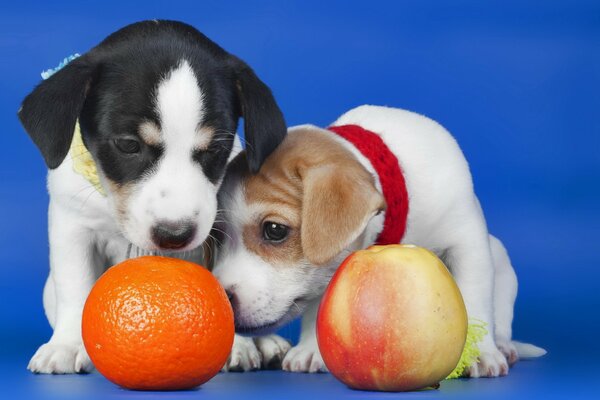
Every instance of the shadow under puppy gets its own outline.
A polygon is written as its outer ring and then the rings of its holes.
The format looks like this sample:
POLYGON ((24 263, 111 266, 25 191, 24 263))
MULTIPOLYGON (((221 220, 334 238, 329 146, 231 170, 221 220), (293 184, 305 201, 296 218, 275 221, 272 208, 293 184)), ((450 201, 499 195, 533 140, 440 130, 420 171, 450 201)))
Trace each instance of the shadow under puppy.
POLYGON ((244 62, 228 53, 191 26, 175 21, 154 20, 136 23, 121 29, 38 85, 24 100, 18 115, 25 129, 40 150, 48 166, 50 270, 43 296, 45 312, 54 332, 49 342, 41 346, 30 361, 28 368, 37 373, 69 373, 90 371, 92 365, 82 344, 81 319, 83 305, 95 280, 108 267, 126 258, 132 245, 137 250, 133 253, 164 252, 202 262, 202 253, 198 249, 208 236, 217 214, 217 196, 232 149, 239 118, 243 115, 248 146, 247 168, 256 172, 263 161, 284 138, 286 131, 284 119, 269 89, 244 62))
POLYGON ((289 129, 287 136, 254 176, 248 172, 244 152, 231 163, 219 196, 224 222, 217 225, 222 243, 213 272, 228 292, 234 308, 237 331, 251 336, 273 331, 302 313, 302 329, 299 343, 286 354, 283 363, 284 370, 313 372, 326 370, 316 342, 315 319, 321 296, 336 268, 351 252, 374 244, 409 243, 429 248, 443 259, 460 287, 470 317, 487 323, 489 333, 480 344, 481 355, 477 364, 471 366, 467 372, 470 377, 493 377, 507 374, 510 365, 520 357, 542 355, 544 350, 511 340, 514 303, 517 291, 517 279, 505 249, 498 239, 489 234, 483 214, 474 191, 468 164, 454 138, 439 124, 423 116, 399 109, 371 106, 361 106, 343 115, 328 130, 307 124, 289 129))

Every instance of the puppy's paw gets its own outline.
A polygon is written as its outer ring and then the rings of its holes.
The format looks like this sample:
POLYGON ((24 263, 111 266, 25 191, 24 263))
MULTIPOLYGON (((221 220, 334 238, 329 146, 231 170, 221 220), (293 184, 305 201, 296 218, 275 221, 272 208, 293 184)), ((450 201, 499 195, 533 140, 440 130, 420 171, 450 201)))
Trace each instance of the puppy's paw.
POLYGON ((514 365, 519 359, 519 355, 516 347, 511 340, 501 340, 497 339, 496 342, 498 349, 505 357, 507 361, 509 366, 514 365))
POLYGON ((467 368, 466 376, 473 378, 486 377, 493 377, 504 376, 508 374, 509 366, 506 358, 498 349, 494 348, 490 351, 486 351, 482 349, 478 362, 467 368))
POLYGON ((243 372, 260 369, 261 365, 261 355, 256 346, 252 338, 235 335, 232 350, 228 359, 221 371, 238 372, 243 372))
POLYGON ((321 372, 327 372, 327 369, 324 363, 316 343, 300 343, 296 346, 291 348, 287 353, 283 360, 282 367, 283 370, 291 372, 308 372, 312 373, 321 372))
POLYGON ((31 359, 27 368, 32 372, 37 373, 56 374, 87 373, 92 371, 94 367, 82 343, 55 343, 49 342, 40 347, 31 359))
POLYGON ((280 369, 282 365, 282 362, 286 354, 290 349, 291 345, 288 341, 278 335, 268 335, 255 338, 254 341, 256 346, 262 355, 262 364, 264 369, 280 369))

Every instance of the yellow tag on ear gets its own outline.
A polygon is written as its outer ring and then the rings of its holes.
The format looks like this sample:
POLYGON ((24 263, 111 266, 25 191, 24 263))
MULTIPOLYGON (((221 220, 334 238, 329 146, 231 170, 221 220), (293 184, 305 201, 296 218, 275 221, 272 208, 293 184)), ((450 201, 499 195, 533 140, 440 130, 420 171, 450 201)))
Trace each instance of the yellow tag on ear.
POLYGON ((100 182, 96 165, 91 155, 83 142, 80 129, 79 123, 77 120, 75 127, 74 133, 70 149, 70 153, 72 161, 73 169, 75 172, 83 176, 86 180, 92 184, 99 193, 105 196, 106 194, 100 182))

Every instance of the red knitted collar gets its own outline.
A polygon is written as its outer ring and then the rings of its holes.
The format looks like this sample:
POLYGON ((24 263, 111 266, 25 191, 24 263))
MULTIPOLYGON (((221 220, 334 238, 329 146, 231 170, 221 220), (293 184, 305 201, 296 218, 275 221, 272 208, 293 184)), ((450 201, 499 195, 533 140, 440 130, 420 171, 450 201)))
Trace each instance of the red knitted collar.
POLYGON ((350 142, 370 161, 379 178, 387 205, 383 229, 376 240, 376 244, 398 244, 404 236, 408 212, 408 195, 404 178, 397 158, 383 141, 380 136, 357 125, 330 126, 328 129, 350 142))

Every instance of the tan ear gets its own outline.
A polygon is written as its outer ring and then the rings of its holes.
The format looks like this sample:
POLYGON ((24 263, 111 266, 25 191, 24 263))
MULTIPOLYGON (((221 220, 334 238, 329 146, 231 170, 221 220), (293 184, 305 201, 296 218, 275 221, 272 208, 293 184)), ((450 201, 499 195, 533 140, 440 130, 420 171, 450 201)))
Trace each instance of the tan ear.
POLYGON ((370 219, 386 207, 384 198, 375 187, 374 177, 357 162, 346 163, 335 163, 309 168, 301 174, 303 189, 301 237, 302 247, 305 257, 312 263, 318 265, 327 264, 356 239, 365 228, 370 219))

